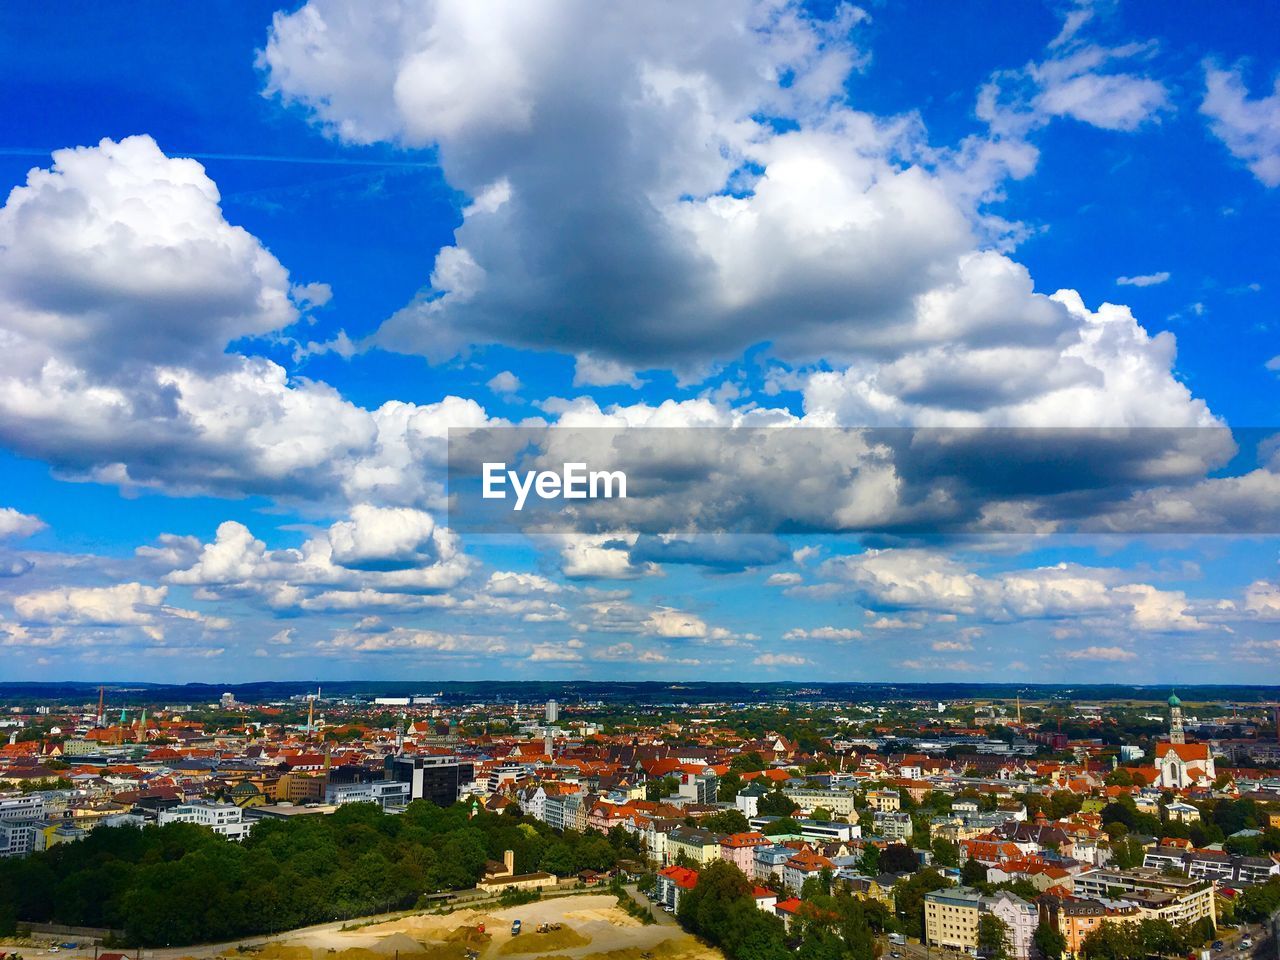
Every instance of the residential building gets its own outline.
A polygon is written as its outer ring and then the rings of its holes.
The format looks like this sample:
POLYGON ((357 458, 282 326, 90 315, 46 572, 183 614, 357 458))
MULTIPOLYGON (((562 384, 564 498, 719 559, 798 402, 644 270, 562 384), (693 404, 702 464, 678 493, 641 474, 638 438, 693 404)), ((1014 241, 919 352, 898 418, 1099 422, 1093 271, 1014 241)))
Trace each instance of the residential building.
POLYGON ((667 855, 670 862, 675 862, 682 854, 691 863, 705 865, 719 858, 720 852, 720 844, 718 836, 709 831, 687 826, 677 826, 667 833, 667 855))
POLYGON ((256 821, 244 819, 244 810, 234 804, 224 803, 189 803, 158 811, 157 821, 160 826, 175 822, 193 823, 205 827, 230 840, 240 841, 249 834, 256 821))
POLYGON ((1166 919, 1174 923, 1192 923, 1207 918, 1216 923, 1215 884, 1209 880, 1167 875, 1158 870, 1143 867, 1131 870, 1101 868, 1084 872, 1074 877, 1074 891, 1079 897, 1099 899, 1108 897, 1122 899, 1138 907, 1141 917, 1166 919))
POLYGON ((1028 960, 1032 954, 1034 933, 1038 924, 1038 912, 1036 906, 1004 889, 990 896, 983 897, 981 901, 981 911, 994 915, 1004 923, 1008 932, 1006 940, 1010 956, 1016 960, 1028 960))
POLYGON ((805 848, 797 852, 786 861, 783 868, 783 885, 787 890, 798 894, 802 889, 804 882, 811 878, 819 878, 825 870, 834 877, 836 866, 830 859, 805 848))
POLYGON ((1104 921, 1118 923, 1138 920, 1138 912, 1135 906, 1119 902, 1068 897, 1043 896, 1038 899, 1040 919, 1063 936, 1065 943, 1065 956, 1079 956, 1085 938, 1104 921))
POLYGON ((792 849, 778 844, 756 847, 753 852, 754 878, 757 882, 765 883, 774 880, 781 882, 783 878, 783 873, 786 863, 794 853, 792 849))
POLYGON ((924 897, 925 917, 925 935, 928 945, 956 949, 976 955, 978 944, 978 926, 981 913, 982 896, 978 890, 966 887, 955 887, 930 892, 924 897))
POLYGON ((720 838, 719 858, 733 864, 749 878, 754 878, 754 851, 763 846, 771 846, 773 841, 759 832, 746 832, 727 835, 720 838))
POLYGON ((680 898, 683 893, 693 889, 698 879, 698 871, 683 866, 671 865, 659 871, 656 875, 655 897, 657 901, 670 907, 678 911, 680 898))
POLYGON ((735 798, 735 808, 742 812, 748 819, 757 816, 759 800, 766 795, 766 790, 757 782, 752 782, 743 787, 737 794, 735 798))
POLYGON ((904 811, 885 811, 875 810, 873 814, 873 833, 888 840, 903 841, 909 840, 913 833, 913 824, 910 815, 904 811))
POLYGON ((901 798, 897 790, 879 789, 867 791, 866 796, 867 803, 873 810, 885 812, 898 811, 901 807, 901 798))

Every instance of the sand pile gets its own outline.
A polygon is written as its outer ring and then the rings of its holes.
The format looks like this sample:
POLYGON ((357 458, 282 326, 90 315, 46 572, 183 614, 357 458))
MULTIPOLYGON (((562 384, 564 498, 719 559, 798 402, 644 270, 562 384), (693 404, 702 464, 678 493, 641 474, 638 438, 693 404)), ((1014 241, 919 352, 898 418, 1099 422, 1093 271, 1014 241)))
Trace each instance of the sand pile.
POLYGON ((313 960, 313 952, 311 948, 303 945, 291 945, 277 942, 273 942, 265 945, 257 954, 258 960, 313 960))
POLYGON ((615 904, 604 908, 575 910, 564 914, 566 920, 572 920, 580 922, 604 922, 616 927, 634 927, 643 925, 641 921, 618 909, 615 904))
MULTIPOLYGON (((381 957, 393 956, 398 953, 402 956, 412 955, 424 952, 424 947, 422 943, 406 934, 401 932, 397 932, 381 939, 372 947, 373 956, 372 960, 381 960, 381 957)), ((370 958, 354 958, 350 960, 370 960, 370 958)))
POLYGON ((499 922, 489 918, 489 922, 484 924, 486 932, 481 933, 478 929, 476 924, 467 924, 458 926, 446 934, 443 938, 445 942, 461 944, 475 948, 483 947, 491 941, 492 937, 488 931, 494 929, 499 922))
POLYGON ((591 942, 589 938, 567 926, 560 929, 541 933, 533 932, 523 933, 502 945, 498 952, 500 955, 539 954, 585 946, 591 942))

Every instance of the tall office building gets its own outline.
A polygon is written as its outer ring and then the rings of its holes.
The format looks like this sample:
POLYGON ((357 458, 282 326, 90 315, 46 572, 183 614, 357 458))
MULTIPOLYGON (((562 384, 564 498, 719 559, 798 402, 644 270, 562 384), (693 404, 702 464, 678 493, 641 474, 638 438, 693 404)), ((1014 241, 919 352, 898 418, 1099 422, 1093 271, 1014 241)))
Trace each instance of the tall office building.
POLYGON ((388 756, 385 762, 386 779, 410 784, 409 800, 426 799, 441 807, 452 805, 458 801, 461 787, 472 782, 474 778, 474 764, 454 756, 388 756))
POLYGON ((546 703, 546 720, 548 724, 556 723, 559 718, 559 706, 556 700, 552 699, 546 703))

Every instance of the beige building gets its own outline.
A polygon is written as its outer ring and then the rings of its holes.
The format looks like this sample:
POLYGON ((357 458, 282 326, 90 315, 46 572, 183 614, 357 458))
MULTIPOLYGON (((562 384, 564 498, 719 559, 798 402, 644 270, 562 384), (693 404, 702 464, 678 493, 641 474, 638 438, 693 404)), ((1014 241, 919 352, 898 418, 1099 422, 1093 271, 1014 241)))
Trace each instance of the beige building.
POLYGON ((1155 918, 1167 920, 1174 924, 1191 923, 1208 918, 1216 924, 1215 885, 1212 881, 1165 874, 1158 870, 1144 867, 1130 870, 1106 869, 1093 870, 1077 875, 1074 882, 1074 892, 1078 897, 1101 899, 1105 898, 1120 899, 1137 907, 1140 919, 1155 918))
POLYGON ((877 789, 868 791, 866 795, 867 804, 875 811, 886 812, 898 811, 901 807, 901 795, 895 790, 877 789))
POLYGON ((929 892, 924 898, 926 942, 932 946, 940 946, 975 953, 978 947, 978 929, 981 912, 981 893, 971 888, 957 887, 929 892))

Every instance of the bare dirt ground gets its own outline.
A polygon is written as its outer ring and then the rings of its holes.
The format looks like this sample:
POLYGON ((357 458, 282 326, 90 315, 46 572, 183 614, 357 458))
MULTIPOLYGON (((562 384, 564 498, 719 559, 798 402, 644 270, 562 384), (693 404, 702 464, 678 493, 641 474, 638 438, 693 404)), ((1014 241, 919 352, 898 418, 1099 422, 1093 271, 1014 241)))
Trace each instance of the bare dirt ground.
POLYGON ((712 960, 719 956, 673 925, 646 925, 619 909, 611 895, 589 895, 550 899, 514 907, 456 911, 446 916, 415 915, 348 930, 319 928, 288 935, 258 951, 258 960, 384 960, 398 951, 400 960, 465 960, 467 948, 479 953, 479 960, 498 960, 502 957, 540 958, 553 957, 569 960, 641 960, 644 953, 667 960, 712 960), (561 923, 561 930, 544 933, 535 932, 540 923, 561 923), (513 937, 510 926, 515 919, 521 920, 523 933, 513 937), (309 949, 311 954, 304 957, 298 947, 309 949))
MULTIPOLYGON (((447 915, 415 914, 360 926, 358 921, 324 924, 269 937, 248 938, 237 943, 141 950, 141 960, 469 960, 468 950, 477 954, 476 960, 724 960, 723 954, 688 935, 671 921, 646 926, 617 907, 613 895, 589 894, 551 898, 510 908, 459 909, 447 915), (535 931, 539 923, 561 923, 561 930, 540 934, 535 931), (523 933, 513 938, 510 923, 520 918, 523 933)), ((51 953, 32 944, 20 950, 26 960, 93 960, 93 947, 51 953)))

